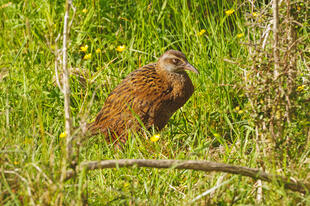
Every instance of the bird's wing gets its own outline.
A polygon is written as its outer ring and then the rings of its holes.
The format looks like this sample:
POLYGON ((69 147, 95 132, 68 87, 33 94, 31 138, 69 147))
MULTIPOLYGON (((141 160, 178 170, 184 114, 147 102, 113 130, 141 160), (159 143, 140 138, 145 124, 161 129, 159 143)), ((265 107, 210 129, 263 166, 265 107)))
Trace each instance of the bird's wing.
POLYGON ((155 68, 155 64, 150 64, 136 70, 130 74, 112 91, 106 100, 104 105, 98 115, 94 124, 95 125, 99 126, 101 131, 108 128, 119 135, 125 130, 129 128, 136 129, 132 127, 140 127, 137 117, 148 127, 153 124, 152 119, 154 119, 154 113, 161 102, 171 90, 167 84, 157 75, 155 68))

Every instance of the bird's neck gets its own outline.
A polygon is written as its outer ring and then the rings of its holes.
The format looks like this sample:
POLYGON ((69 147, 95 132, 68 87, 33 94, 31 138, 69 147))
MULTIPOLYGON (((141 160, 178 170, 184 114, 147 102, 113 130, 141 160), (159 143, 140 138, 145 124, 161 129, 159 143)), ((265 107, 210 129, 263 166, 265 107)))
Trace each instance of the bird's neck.
POLYGON ((174 102, 174 108, 175 109, 171 108, 171 112, 173 109, 175 112, 176 108, 179 108, 184 105, 187 100, 188 100, 194 91, 194 87, 189 77, 185 71, 178 73, 173 73, 157 67, 155 67, 157 71, 157 73, 166 83, 169 88, 171 88, 171 93, 169 93, 168 98, 174 102))
POLYGON ((167 76, 167 80, 173 84, 175 86, 184 87, 187 82, 189 79, 189 78, 186 72, 174 73, 168 72, 167 76))
POLYGON ((162 77, 161 78, 165 80, 170 86, 173 90, 174 96, 178 96, 182 94, 186 96, 190 96, 193 92, 193 85, 189 77, 185 71, 179 72, 180 73, 170 72, 168 71, 157 67, 156 69, 158 74, 162 77))

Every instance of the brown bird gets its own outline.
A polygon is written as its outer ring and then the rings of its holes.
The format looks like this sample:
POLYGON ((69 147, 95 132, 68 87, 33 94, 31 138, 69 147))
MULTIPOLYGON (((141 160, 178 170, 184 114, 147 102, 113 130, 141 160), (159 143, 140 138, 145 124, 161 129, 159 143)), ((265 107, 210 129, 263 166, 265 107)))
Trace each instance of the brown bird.
POLYGON ((189 64, 185 56, 181 51, 169 50, 162 55, 156 63, 149 64, 138 69, 129 74, 109 95, 94 122, 88 125, 88 130, 92 136, 99 133, 104 134, 108 143, 126 143, 128 132, 131 131, 137 132, 144 127, 148 130, 154 126, 156 130, 161 130, 167 123, 169 119, 173 114, 177 110, 182 107, 194 92, 194 87, 190 79, 185 70, 189 70, 199 74, 198 70, 189 64))

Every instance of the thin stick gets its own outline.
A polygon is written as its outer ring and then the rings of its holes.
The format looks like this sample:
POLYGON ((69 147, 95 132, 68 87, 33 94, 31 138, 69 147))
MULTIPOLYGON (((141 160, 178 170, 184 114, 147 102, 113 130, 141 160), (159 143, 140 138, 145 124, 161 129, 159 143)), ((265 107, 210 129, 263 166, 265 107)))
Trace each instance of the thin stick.
MULTIPOLYGON (((67 42, 69 33, 67 32, 69 31, 68 26, 69 14, 70 8, 72 4, 72 0, 66 0, 65 7, 64 23, 63 38, 63 44, 62 53, 63 57, 62 61, 63 69, 63 82, 62 91, 64 95, 64 105, 65 121, 66 143, 65 157, 63 159, 62 173, 61 177, 61 181, 62 183, 65 179, 67 171, 67 167, 68 163, 72 165, 72 156, 73 158, 72 149, 72 136, 71 132, 72 128, 72 124, 70 106, 70 90, 69 73, 67 59, 68 61, 67 54, 67 42)), ((62 202, 62 197, 60 197, 60 202, 62 202)), ((63 186, 61 183, 61 187, 63 186)))
POLYGON ((279 17, 278 4, 279 4, 278 0, 273 0, 273 32, 274 40, 273 45, 274 63, 274 79, 278 79, 277 78, 279 74, 279 67, 280 69, 279 62, 279 48, 278 37, 279 17))
POLYGON ((263 195, 262 182, 263 181, 259 180, 255 183, 257 183, 257 189, 256 202, 257 204, 261 204, 262 203, 263 195))
POLYGON ((71 158, 70 157, 72 153, 72 140, 71 133, 72 123, 71 119, 70 102, 70 88, 69 75, 69 71, 67 65, 67 49, 68 29, 68 25, 69 13, 72 2, 72 0, 67 0, 66 3, 66 7, 64 19, 63 43, 63 53, 62 51, 63 57, 63 87, 64 101, 65 121, 65 130, 67 135, 66 142, 66 157, 69 161, 69 163, 71 158))
MULTIPOLYGON (((260 179, 264 181, 271 182, 278 182, 283 184, 285 188, 298 192, 305 193, 310 191, 310 184, 294 180, 284 177, 276 175, 269 174, 261 170, 239 166, 236 166, 222 163, 212 162, 201 160, 156 160, 134 159, 121 159, 119 160, 113 160, 91 161, 82 162, 80 165, 79 171, 83 170, 83 168, 90 170, 110 168, 132 167, 133 166, 141 167, 160 168, 183 169, 189 169, 208 172, 216 171, 217 172, 222 172, 241 175, 250 177, 256 179, 260 179)), ((65 179, 69 179, 75 175, 75 171, 68 171, 65 179)))

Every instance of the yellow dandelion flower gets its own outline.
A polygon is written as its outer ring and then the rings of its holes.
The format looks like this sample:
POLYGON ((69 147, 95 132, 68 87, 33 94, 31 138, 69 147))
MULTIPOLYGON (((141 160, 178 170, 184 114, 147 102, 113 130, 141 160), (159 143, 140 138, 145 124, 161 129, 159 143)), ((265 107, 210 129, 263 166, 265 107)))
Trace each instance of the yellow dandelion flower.
POLYGON ((244 33, 239 33, 238 35, 237 33, 237 38, 242 38, 244 35, 244 33))
POLYGON ((221 136, 221 135, 217 133, 212 134, 215 136, 213 137, 220 138, 221 136))
POLYGON ((101 49, 99 48, 95 50, 97 51, 96 52, 97 54, 101 52, 101 49))
POLYGON ((88 10, 85 8, 81 11, 84 13, 87 13, 88 10))
POLYGON ((257 12, 253 12, 252 15, 253 17, 257 17, 258 15, 258 13, 257 12))
POLYGON ((233 9, 229 9, 231 10, 227 10, 226 9, 225 14, 228 16, 234 13, 236 11, 233 9))
POLYGON ((306 85, 300 85, 302 86, 298 86, 296 90, 298 92, 300 92, 304 90, 306 85))
POLYGON ((16 161, 14 161, 14 165, 17 165, 19 163, 16 161))
POLYGON ((123 52, 126 48, 126 46, 124 45, 119 45, 118 47, 117 45, 116 51, 121 52, 123 52))
POLYGON ((80 49, 80 51, 85 52, 88 50, 88 45, 84 45, 86 46, 81 46, 80 49))
POLYGON ((154 135, 149 139, 153 142, 157 142, 160 138, 160 135, 158 134, 156 134, 154 135))
POLYGON ((202 36, 206 31, 207 30, 203 29, 199 32, 198 32, 197 36, 202 36))
POLYGON ((86 60, 92 59, 91 58, 92 54, 90 53, 88 54, 86 54, 83 59, 86 60))
POLYGON ((67 134, 66 132, 62 132, 59 136, 61 138, 66 138, 67 134))
POLYGON ((240 107, 238 105, 235 109, 235 111, 239 111, 240 109, 240 107))

